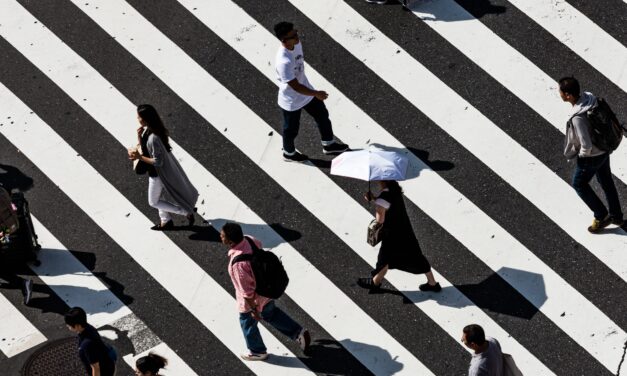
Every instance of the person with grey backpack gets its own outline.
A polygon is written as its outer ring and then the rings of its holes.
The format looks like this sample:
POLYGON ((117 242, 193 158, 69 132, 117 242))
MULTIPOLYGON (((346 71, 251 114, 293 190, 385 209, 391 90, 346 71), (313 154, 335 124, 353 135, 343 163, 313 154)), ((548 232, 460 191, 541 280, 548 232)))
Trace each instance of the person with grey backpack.
POLYGON ((596 97, 590 92, 581 92, 579 82, 573 77, 564 77, 558 81, 560 98, 573 106, 573 112, 567 123, 564 154, 568 159, 576 159, 576 167, 572 182, 573 187, 579 196, 592 211, 594 216, 592 224, 587 228, 590 233, 598 233, 611 224, 623 226, 623 215, 616 188, 612 176, 610 164, 610 155, 618 146, 622 139, 624 130, 616 117, 605 100, 596 97), (590 186, 590 181, 595 175, 606 197, 609 208, 603 203, 590 186))

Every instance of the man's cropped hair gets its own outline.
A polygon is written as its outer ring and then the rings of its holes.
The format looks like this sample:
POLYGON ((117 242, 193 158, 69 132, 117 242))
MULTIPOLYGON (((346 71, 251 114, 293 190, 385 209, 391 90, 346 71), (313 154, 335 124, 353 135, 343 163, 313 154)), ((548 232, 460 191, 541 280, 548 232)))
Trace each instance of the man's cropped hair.
POLYGON ((471 324, 464 327, 463 331, 466 335, 466 340, 468 344, 473 343, 477 345, 483 345, 486 340, 484 331, 481 326, 475 324, 471 324))
POLYGON ((286 37, 288 33, 294 29, 294 25, 292 23, 283 21, 278 23, 274 26, 274 31, 277 38, 282 41, 286 37))
POLYGON ((65 323, 70 326, 82 325, 84 328, 87 324, 87 319, 86 312, 82 308, 78 307, 73 307, 64 315, 65 323))
POLYGON ((243 232, 241 226, 238 224, 230 222, 226 222, 222 228, 222 230, 228 240, 236 244, 237 244, 244 240, 243 232))
POLYGON ((559 85, 559 89, 565 94, 569 94, 575 97, 580 97, 580 85, 577 79, 571 76, 568 77, 563 77, 558 81, 559 85))

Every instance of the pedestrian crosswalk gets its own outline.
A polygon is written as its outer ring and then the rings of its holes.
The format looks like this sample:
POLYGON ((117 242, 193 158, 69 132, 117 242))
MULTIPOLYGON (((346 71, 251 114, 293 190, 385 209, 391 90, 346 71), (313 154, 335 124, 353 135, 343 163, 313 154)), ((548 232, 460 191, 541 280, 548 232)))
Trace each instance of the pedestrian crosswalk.
MULTIPOLYGON (((43 176, 27 194, 42 246, 40 266, 31 268, 36 279, 69 306, 84 306, 94 326, 129 330, 133 351, 120 354, 130 367, 139 354, 154 351, 171 359, 166 375, 227 374, 293 375, 306 374, 444 375, 465 373, 470 353, 459 340, 463 326, 478 322, 515 360, 525 375, 616 374, 627 338, 627 233, 618 227, 596 236, 585 231, 592 215, 568 183, 572 166, 561 157, 562 133, 571 108, 558 97, 555 74, 598 78, 584 83, 609 100, 621 119, 625 118, 627 50, 620 40, 621 31, 605 29, 567 1, 495 1, 518 26, 533 24, 548 33, 525 35, 540 46, 558 43, 574 53, 562 69, 547 66, 469 8, 468 1, 410 1, 408 13, 395 6, 375 7, 358 0, 280 0, 270 4, 240 0, 118 0, 66 1, 50 4, 28 1, 0 0, 0 94, 0 161, 43 176), (387 276, 388 294, 369 294, 353 284, 376 264, 377 251, 365 242, 365 229, 373 214, 361 198, 366 184, 330 176, 326 159, 297 164, 283 162, 273 59, 277 46, 271 25, 287 18, 303 29, 307 76, 314 86, 330 93, 327 104, 337 137, 357 150, 374 143, 407 155, 412 179, 401 183, 417 235, 443 289, 440 294, 418 292, 420 277, 392 270, 387 276), (124 150, 135 143, 136 103, 154 103, 170 129, 174 154, 200 193, 198 213, 217 230, 227 221, 234 221, 280 255, 291 279, 282 304, 313 331, 315 347, 304 357, 294 342, 263 328, 262 334, 272 356, 268 362, 243 362, 237 356, 245 349, 226 269, 226 251, 207 222, 196 229, 159 233, 149 230, 155 211, 146 204, 146 182, 131 171, 124 150), (135 296, 131 304, 67 250, 82 237, 93 240, 83 245, 99 259, 125 260, 106 273, 127 282, 124 293, 135 296), (58 209, 88 217, 85 234, 60 231, 57 221, 71 222, 58 209), (425 40, 412 42, 415 29, 429 32, 425 40), (58 197, 62 207, 52 210, 45 196, 58 197), (449 70, 434 68, 434 58, 448 62, 449 70), (503 98, 512 98, 504 109, 485 103, 503 103, 503 98), (461 64, 472 76, 451 72, 461 64)), ((36 308, 23 306, 0 290, 0 338, 12 338, 0 343, 0 362, 17 370, 31 350, 59 333, 31 318, 36 308)), ((625 145, 611 156, 619 194, 627 200, 625 145)), ((311 156, 321 154, 316 136, 305 121, 296 146, 311 156)))

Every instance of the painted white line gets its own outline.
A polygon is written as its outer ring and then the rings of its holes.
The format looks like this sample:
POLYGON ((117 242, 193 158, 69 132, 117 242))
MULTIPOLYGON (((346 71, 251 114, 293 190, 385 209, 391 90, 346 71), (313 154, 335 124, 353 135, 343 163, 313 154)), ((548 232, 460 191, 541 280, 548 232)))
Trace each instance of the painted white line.
MULTIPOLYGON (((100 175, 55 132, 4 86, 0 84, 0 111, 15 119, 15 125, 1 127, 0 132, 23 153, 107 233, 141 266, 220 340, 236 356, 246 347, 236 316, 224 315, 224 311, 214 308, 234 306, 234 299, 216 282, 197 265, 164 234, 150 230, 151 222, 100 175)), ((304 364, 268 331, 261 328, 269 352, 282 355, 273 357, 275 364, 260 362, 249 362, 243 363, 258 375, 311 375, 304 364)), ((41 26, 33 27, 33 18, 16 4, 7 12, 16 23, 11 28, 17 30, 18 25, 24 25, 18 33, 27 40, 36 40, 42 43, 56 41, 51 45, 58 45, 58 40, 41 26), (33 34, 35 27, 39 32, 33 34)))
POLYGON ((509 0, 510 3, 518 8, 534 21, 594 67, 623 90, 627 92, 627 49, 613 37, 564 0, 509 0))
MULTIPOLYGON (((291 282, 287 291, 288 295, 326 329, 330 334, 343 343, 346 348, 376 374, 391 374, 397 371, 401 363, 404 372, 423 374, 431 373, 411 354, 330 281, 275 232, 212 175, 183 150, 173 143, 181 163, 192 181, 203 182, 197 185, 201 195, 198 202, 204 202, 199 211, 204 211, 220 218, 227 218, 243 223, 245 230, 270 245, 277 245, 275 251, 280 254, 290 275, 291 282), (346 325, 345 318, 337 312, 349 312, 352 318, 352 325, 346 325), (390 357, 380 357, 379 346, 390 353, 390 357)), ((48 71, 65 90, 115 137, 124 145, 129 143, 128 136, 132 136, 127 124, 135 118, 136 107, 117 91, 110 89, 110 85, 95 71, 65 46, 60 45, 53 48, 58 51, 66 51, 63 61, 80 70, 79 77, 99 77, 94 80, 87 78, 90 83, 80 82, 75 85, 77 72, 73 72, 64 79, 48 71), (90 97, 84 102, 85 95, 94 95, 100 98, 97 102, 90 97), (90 87, 89 93, 85 93, 85 87, 90 87)), ((224 221, 213 221, 214 226, 220 228, 224 221)), ((114 13, 128 13, 132 10, 124 8, 114 13)), ((141 16, 135 17, 131 14, 134 23, 138 23, 141 16)), ((107 12, 111 8, 99 7, 99 11, 107 12)), ((55 68, 66 72, 63 66, 55 68)), ((138 34, 144 33, 130 29, 138 34)))
POLYGON ((158 375, 165 376, 198 376, 167 344, 161 343, 153 348, 136 355, 129 354, 123 357, 124 361, 133 369, 135 369, 135 363, 138 358, 148 355, 150 352, 164 357, 168 362, 167 366, 160 371, 158 375))
MULTIPOLYGON (((226 135, 243 150, 247 153, 250 158, 259 163, 265 169, 272 169, 272 176, 280 176, 279 181, 290 180, 294 174, 302 174, 303 166, 292 166, 288 169, 283 162, 276 163, 278 158, 266 158, 268 150, 280 150, 280 137, 271 137, 268 145, 260 142, 252 144, 247 140, 262 140, 269 132, 269 127, 261 122, 259 118, 243 106, 232 108, 232 103, 242 103, 227 92, 198 66, 188 61, 173 61, 171 66, 149 66, 154 71, 163 72, 164 75, 172 71, 171 67, 180 64, 195 77, 203 77, 198 82, 200 87, 213 93, 208 97, 204 94, 190 93, 189 89, 177 83, 177 79, 166 79, 166 83, 175 89, 179 89, 186 93, 184 97, 188 102, 192 101, 197 104, 196 108, 206 119, 220 130, 224 129, 223 125, 228 125, 220 113, 219 109, 230 108, 246 117, 241 123, 250 125, 246 127, 230 127, 226 135), (211 98, 210 102, 214 105, 215 109, 208 105, 207 98, 211 98), (222 98, 227 98, 226 102, 222 98)), ((160 50, 166 52, 169 57, 183 54, 172 44, 155 38, 161 35, 157 30, 152 30, 141 32, 129 25, 128 21, 117 19, 108 19, 107 25, 103 26, 104 22, 98 20, 99 24, 106 30, 116 27, 124 28, 124 32, 118 29, 114 32, 109 32, 119 40, 130 40, 133 34, 133 40, 142 40, 136 44, 129 45, 123 44, 133 53, 143 61, 154 58, 151 54, 160 50), (151 34, 157 42, 153 50, 141 50, 143 43, 142 36, 151 34)), ((451 334, 457 339, 462 324, 462 320, 466 320, 470 317, 480 317, 485 318, 487 322, 492 321, 482 312, 475 307, 468 310, 469 315, 456 318, 455 322, 461 326, 449 326, 451 334)), ((344 195, 343 199, 347 201, 360 212, 365 221, 371 216, 355 203, 351 198, 344 195)), ((456 290, 452 288, 451 300, 463 301, 467 307, 473 305, 456 290)), ((135 26, 140 15, 133 14, 126 8, 122 13, 118 8, 118 12, 110 12, 115 15, 128 14, 130 19, 135 26)), ((304 194, 310 193, 310 187, 303 179, 304 187, 300 185, 296 186, 290 185, 292 191, 298 191, 304 194)), ((336 192, 342 192, 336 186, 321 173, 317 172, 315 176, 322 178, 325 186, 331 184, 329 188, 336 192)), ((535 360, 529 361, 544 371, 549 372, 534 357, 529 356, 535 360)), ((436 304, 431 307, 435 313, 432 317, 442 317, 436 304)), ((317 209, 321 209, 320 205, 324 205, 324 201, 317 197, 317 209)), ((98 11, 93 11, 94 15, 107 10, 99 5, 98 11)), ((460 311, 450 309, 449 316, 457 315, 460 311)), ((373 265, 376 255, 372 254, 368 261, 373 265)), ((529 353, 516 343, 515 347, 520 348, 522 354, 529 353)), ((363 241, 360 236, 359 243, 363 249, 363 241)), ((356 228, 351 228, 351 233, 357 233, 356 228)), ((501 329, 504 338, 508 335, 501 329)), ((278 153, 268 154, 276 157, 278 153)), ((333 213, 333 220, 338 217, 333 213)), ((129 131, 123 130, 124 135, 129 131)), ((409 370, 406 364, 404 369, 409 370)), ((89 14, 90 10, 84 9, 89 14)), ((430 305, 426 302, 425 307, 430 305)), ((90 83, 89 87, 94 87, 90 83)), ((329 210, 325 208, 321 210, 329 210)))
MULTIPOLYGON (((614 329, 615 324, 523 246, 414 156, 409 155, 414 169, 420 170, 420 178, 404 183, 406 194, 450 232, 529 299, 568 333, 582 344, 588 340, 578 334, 580 324, 587 321, 588 313, 597 316, 614 329), (544 277, 550 300, 545 302, 544 295, 538 280, 528 278, 540 272, 544 277), (576 317, 571 317, 572 326, 561 317, 566 302, 576 317), (511 249, 519 255, 513 260, 504 260, 503 248, 511 249), (485 232, 477 232, 475 225, 480 223, 485 232), (492 241, 492 234, 503 240, 492 241), (516 268, 525 272, 516 273, 516 268)), ((355 223, 367 223, 368 214, 361 222, 356 219, 364 216, 362 208, 355 203, 345 199, 343 193, 327 180, 321 178, 305 166, 287 166, 268 155, 267 150, 280 150, 280 141, 270 140, 268 145, 258 142, 269 129, 260 125, 261 131, 242 126, 241 134, 229 132, 224 134, 254 161, 259 160, 258 164, 341 238, 361 255, 371 254, 368 261, 374 265, 374 256, 363 241, 363 229, 354 227, 355 223), (245 142, 247 135, 258 143, 245 142), (339 204, 331 206, 325 204, 329 200, 339 204), (291 176, 303 176, 297 182, 291 176), (335 210, 339 205, 343 211, 335 210)), ((185 6, 230 44, 270 79, 274 82, 274 73, 266 57, 271 56, 277 42, 258 24, 230 2, 213 2, 210 7, 199 1, 182 1, 185 6)), ((308 66, 308 74, 313 83, 324 83, 323 87, 331 93, 329 107, 336 106, 332 114, 336 120, 336 134, 354 146, 363 147, 370 137, 385 144, 402 148, 401 144, 379 126, 318 74, 308 66)), ((446 311, 424 302, 420 307, 432 317, 442 318, 447 316, 446 311)), ((459 327, 450 321, 436 320, 457 339, 459 327)), ((196 109, 220 130, 220 125, 212 120, 211 114, 198 105, 196 109)), ((600 325, 589 334, 611 333, 604 325, 600 325)), ((189 102, 199 101, 194 94, 181 95, 189 102)), ((252 115, 240 124, 254 124, 252 115)), ((187 64, 190 70, 194 65, 181 59, 176 64, 187 64)), ((538 366, 536 359, 530 356, 529 365, 538 366)), ((153 67, 153 71, 166 72, 165 67, 153 67)), ((398 283, 401 287, 406 282, 399 279, 398 283)), ((327 13, 325 19, 336 17, 327 13)), ((175 55, 175 50, 170 50, 169 56, 175 55)), ((144 55, 143 60, 148 60, 150 55, 144 55)), ((181 87, 179 93, 188 91, 181 87)), ((613 348, 615 344, 610 341, 609 345, 613 348)))
POLYGON ((16 308, 12 304, 4 295, 0 294, 0 350, 9 358, 21 353, 46 341, 46 337, 16 308))

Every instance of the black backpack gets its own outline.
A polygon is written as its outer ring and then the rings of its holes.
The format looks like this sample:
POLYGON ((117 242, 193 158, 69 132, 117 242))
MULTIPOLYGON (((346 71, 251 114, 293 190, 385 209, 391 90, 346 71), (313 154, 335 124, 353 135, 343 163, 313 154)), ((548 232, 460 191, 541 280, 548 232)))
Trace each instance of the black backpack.
POLYGON ((610 152, 615 150, 620 145, 625 131, 622 127, 613 111, 604 99, 599 97, 596 105, 588 110, 586 114, 588 120, 590 133, 593 144, 601 150, 610 152))
POLYGON ((289 281, 287 274, 279 258, 272 252, 259 249, 251 238, 245 237, 253 250, 253 254, 242 254, 237 256, 232 260, 231 265, 244 261, 250 261, 256 282, 256 286, 255 291, 258 295, 273 299, 277 299, 284 293, 289 281))

